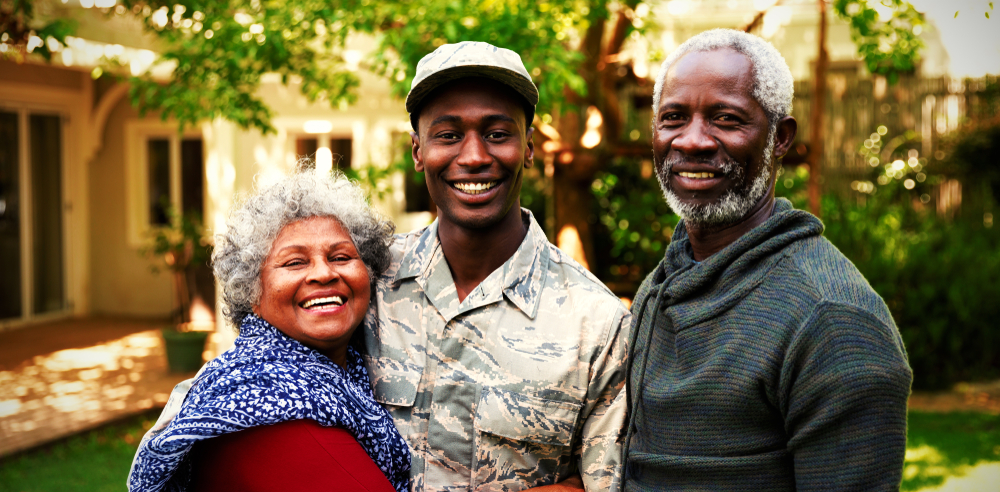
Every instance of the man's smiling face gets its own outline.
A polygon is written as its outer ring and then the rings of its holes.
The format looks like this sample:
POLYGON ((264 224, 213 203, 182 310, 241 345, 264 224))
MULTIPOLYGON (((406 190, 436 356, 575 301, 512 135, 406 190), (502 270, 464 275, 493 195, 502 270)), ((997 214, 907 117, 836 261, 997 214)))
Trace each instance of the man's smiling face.
POLYGON ((412 140, 412 152, 416 171, 424 172, 430 195, 438 208, 440 220, 465 229, 480 229, 495 225, 511 213, 519 213, 519 196, 524 169, 532 165, 533 147, 519 96, 504 85, 485 79, 461 79, 437 88, 420 110, 417 131, 412 140))
POLYGON ((654 154, 658 177, 669 205, 688 222, 709 225, 725 225, 738 221, 771 192, 771 167, 775 136, 764 109, 752 96, 753 80, 751 61, 745 56, 728 48, 706 52, 692 52, 679 59, 666 75, 662 95, 654 124, 654 154))

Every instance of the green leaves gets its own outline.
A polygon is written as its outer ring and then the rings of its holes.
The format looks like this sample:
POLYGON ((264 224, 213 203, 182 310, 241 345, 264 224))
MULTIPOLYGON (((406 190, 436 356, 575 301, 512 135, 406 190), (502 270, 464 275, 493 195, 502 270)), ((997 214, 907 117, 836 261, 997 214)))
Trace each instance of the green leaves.
POLYGON ((4 49, 0 54, 0 58, 11 58, 20 63, 28 53, 38 55, 48 61, 52 60, 53 49, 66 44, 66 37, 73 34, 76 28, 76 21, 68 19, 56 19, 50 22, 41 24, 35 16, 34 6, 33 2, 24 0, 14 0, 12 1, 0 1, 0 42, 4 43, 4 49))
POLYGON ((916 11, 907 0, 834 0, 833 5, 835 12, 850 24, 852 37, 870 73, 885 76, 893 85, 901 74, 911 73, 915 70, 924 42, 919 36, 926 26, 926 21, 922 13, 916 11))
POLYGON ((265 133, 274 131, 271 122, 273 111, 257 96, 263 74, 276 72, 285 83, 297 81, 301 92, 309 101, 326 101, 336 109, 356 101, 354 90, 359 84, 355 66, 345 60, 345 42, 350 29, 346 26, 357 18, 352 11, 367 0, 341 2, 335 7, 325 2, 306 0, 294 2, 266 1, 236 2, 194 1, 188 0, 177 3, 157 0, 143 2, 125 0, 124 5, 138 12, 146 28, 163 40, 166 47, 159 62, 176 64, 169 82, 159 81, 148 73, 132 77, 130 96, 140 111, 158 110, 163 118, 173 117, 184 126, 220 117, 230 120, 243 128, 255 128, 265 133))
POLYGON ((270 132, 273 113, 257 96, 263 73, 278 73, 284 83, 295 81, 309 101, 324 101, 340 109, 356 101, 357 71, 366 69, 389 78, 394 96, 402 97, 407 93, 419 59, 442 44, 463 41, 486 41, 518 52, 539 88, 542 113, 566 100, 566 87, 581 95, 587 92, 587 83, 578 73, 584 57, 574 47, 596 15, 608 15, 605 4, 576 0, 471 0, 467 1, 437 0, 427 2, 352 0, 333 2, 314 0, 253 0, 249 2, 194 0, 124 0, 122 4, 138 14, 148 31, 155 32, 165 45, 160 62, 177 64, 169 81, 155 80, 149 73, 130 78, 132 102, 143 112, 157 109, 164 118, 176 118, 183 126, 222 117, 244 127, 270 132), (345 60, 347 37, 358 34, 375 36, 377 45, 368 60, 345 60))
POLYGON ((591 19, 582 12, 592 12, 588 2, 576 0, 547 1, 515 0, 472 0, 464 2, 439 0, 419 3, 418 7, 408 2, 382 2, 375 10, 374 23, 366 27, 378 34, 379 44, 372 61, 373 70, 391 80, 393 93, 401 98, 408 92, 418 60, 442 44, 464 41, 484 41, 512 50, 520 54, 540 91, 539 114, 565 100, 565 88, 569 87, 579 93, 586 93, 586 83, 577 72, 583 56, 572 47, 572 41, 582 36, 591 19))

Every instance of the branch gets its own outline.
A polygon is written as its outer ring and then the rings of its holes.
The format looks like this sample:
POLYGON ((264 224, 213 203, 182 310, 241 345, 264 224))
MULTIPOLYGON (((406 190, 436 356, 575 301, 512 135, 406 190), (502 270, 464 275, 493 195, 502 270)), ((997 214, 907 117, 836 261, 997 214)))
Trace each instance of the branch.
POLYGON ((764 18, 771 8, 778 6, 782 3, 783 0, 777 0, 775 3, 765 9, 757 12, 749 24, 740 29, 743 31, 749 33, 753 30, 760 26, 764 18))

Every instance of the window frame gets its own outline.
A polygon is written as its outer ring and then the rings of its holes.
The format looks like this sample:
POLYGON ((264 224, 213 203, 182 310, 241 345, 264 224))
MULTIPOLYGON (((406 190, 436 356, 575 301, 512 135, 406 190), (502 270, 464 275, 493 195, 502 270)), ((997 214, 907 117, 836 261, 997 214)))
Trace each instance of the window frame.
MULTIPOLYGON (((178 210, 182 210, 182 183, 181 142, 187 139, 200 139, 202 143, 202 161, 204 166, 206 162, 207 139, 199 128, 187 128, 182 132, 178 131, 179 126, 176 122, 166 121, 130 120, 125 123, 125 164, 127 239, 129 246, 138 249, 148 245, 148 234, 157 226, 151 223, 149 204, 149 163, 148 142, 152 139, 168 139, 169 159, 169 176, 170 204, 178 210)), ((203 193, 207 193, 204 170, 201 177, 203 193)), ((203 196, 203 200, 207 203, 207 197, 203 196)))

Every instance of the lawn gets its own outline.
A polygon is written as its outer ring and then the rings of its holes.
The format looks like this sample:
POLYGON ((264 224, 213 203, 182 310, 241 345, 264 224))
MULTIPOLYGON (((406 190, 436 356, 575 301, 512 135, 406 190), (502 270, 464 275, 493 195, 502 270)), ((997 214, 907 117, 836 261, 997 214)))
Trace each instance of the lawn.
MULTIPOLYGON (((5 459, 0 464, 0 492, 59 491, 125 491, 125 480, 137 445, 143 434, 152 424, 158 412, 151 412, 77 436, 45 448, 5 459)), ((908 446, 902 491, 917 491, 945 485, 948 491, 1000 490, 1000 484, 991 480, 1000 466, 1000 416, 969 412, 935 413, 911 411, 909 415, 908 446), (969 479, 964 482, 960 478, 967 475, 969 479)))
POLYGON ((1000 491, 1000 437, 1000 416, 970 412, 935 413, 911 411, 908 418, 908 436, 906 460, 901 491, 913 491, 940 486, 950 477, 954 477, 946 490, 953 491, 963 490, 974 491, 1000 491), (971 476, 966 481, 954 480, 965 475, 971 476), (980 483, 991 479, 991 483, 980 483))
POLYGON ((0 492, 42 491, 119 492, 126 490, 126 478, 138 444, 146 430, 151 427, 160 412, 156 410, 90 431, 39 449, 0 460, 0 492))

